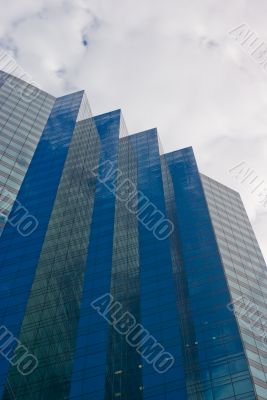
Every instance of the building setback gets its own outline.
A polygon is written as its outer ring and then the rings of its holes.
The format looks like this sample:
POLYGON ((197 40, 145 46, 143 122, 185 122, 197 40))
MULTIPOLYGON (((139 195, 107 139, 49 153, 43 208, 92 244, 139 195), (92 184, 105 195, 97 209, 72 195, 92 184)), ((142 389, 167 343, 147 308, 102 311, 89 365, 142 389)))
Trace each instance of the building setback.
MULTIPOLYGON (((2 210, 7 210, 0 243, 0 399, 5 400, 118 400, 224 400, 244 400, 267 399, 267 349, 265 337, 266 265, 238 193, 199 173, 192 147, 164 154, 160 145, 156 128, 129 136, 120 110, 93 117, 84 91, 56 98, 42 92, 43 100, 33 100, 24 117, 19 114, 21 106, 13 107, 17 95, 11 89, 9 103, 1 86, 0 91, 0 142, 11 136, 10 146, 1 148, 0 175, 10 177, 1 181, 2 188, 10 191, 13 186, 13 171, 23 149, 21 141, 22 127, 18 124, 13 133, 6 127, 6 120, 33 119, 33 111, 41 117, 35 132, 35 141, 15 190, 12 204, 2 195, 2 210), (13 155, 11 142, 20 146, 13 155), (10 156, 13 164, 6 160, 10 156)), ((30 126, 24 126, 25 143, 30 143, 30 126)), ((24 102, 20 95, 16 101, 24 102)))

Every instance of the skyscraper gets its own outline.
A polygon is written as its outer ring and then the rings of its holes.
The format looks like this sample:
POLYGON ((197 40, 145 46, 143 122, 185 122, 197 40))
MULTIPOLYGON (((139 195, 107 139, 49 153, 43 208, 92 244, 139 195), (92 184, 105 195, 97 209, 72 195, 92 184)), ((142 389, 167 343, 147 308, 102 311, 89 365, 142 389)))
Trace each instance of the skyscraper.
POLYGON ((228 285, 233 302, 237 307, 237 311, 236 315, 243 344, 258 398, 265 399, 267 395, 266 374, 267 341, 266 338, 267 333, 266 302, 266 265, 239 194, 232 190, 207 177, 202 175, 202 180, 209 209, 228 285))
MULTIPOLYGON (((93 117, 84 91, 51 100, 51 109, 0 240, 0 399, 87 400, 178 400, 267 399, 267 354, 264 319, 266 266, 240 198, 236 192, 199 173, 192 147, 164 154, 160 145, 156 128, 129 136, 120 110, 93 117), (20 221, 26 221, 25 209, 29 220, 21 229, 20 221), (35 222, 34 229, 29 219, 29 214, 35 222)), ((17 117, 9 106, 9 115, 17 117)))

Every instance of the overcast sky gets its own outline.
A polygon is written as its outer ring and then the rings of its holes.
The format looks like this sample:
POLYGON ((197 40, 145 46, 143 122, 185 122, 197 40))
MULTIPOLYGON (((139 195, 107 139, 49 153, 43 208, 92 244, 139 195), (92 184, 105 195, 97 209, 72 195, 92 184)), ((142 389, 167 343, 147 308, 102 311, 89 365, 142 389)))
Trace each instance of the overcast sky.
POLYGON ((86 89, 94 113, 99 114, 113 109, 122 108, 130 134, 157 126, 165 152, 192 145, 201 171, 240 192, 264 254, 267 259, 267 208, 260 204, 257 193, 251 194, 251 187, 246 183, 241 184, 228 170, 242 161, 251 168, 267 188, 266 156, 267 152, 267 73, 228 32, 245 23, 263 42, 267 43, 267 0, 261 0, 112 0, 0 0, 1 9, 0 20, 0 45, 13 55, 17 61, 43 89, 57 96, 81 89, 86 89))

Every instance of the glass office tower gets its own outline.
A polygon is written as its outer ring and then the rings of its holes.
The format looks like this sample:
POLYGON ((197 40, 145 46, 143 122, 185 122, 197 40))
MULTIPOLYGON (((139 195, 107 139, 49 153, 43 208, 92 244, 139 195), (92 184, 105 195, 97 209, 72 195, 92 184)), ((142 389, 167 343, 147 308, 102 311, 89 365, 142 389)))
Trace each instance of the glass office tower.
MULTIPOLYGON (((7 221, 0 240, 0 399, 5 400, 118 400, 233 400, 267 399, 267 351, 264 333, 266 266, 240 198, 236 192, 199 173, 192 147, 165 154, 160 146, 156 128, 129 136, 120 110, 93 117, 84 91, 49 100, 51 105, 37 145, 7 221), (29 212, 37 222, 35 229, 18 229, 18 223, 23 216, 20 210, 29 212), (257 307, 257 317, 248 310, 257 307)), ((2 103, 15 120, 16 112, 8 103, 2 103)))
POLYGON ((266 265, 239 194, 225 186, 201 174, 201 176, 209 209, 227 281, 234 305, 238 306, 236 315, 243 344, 258 398, 263 399, 267 399, 267 382, 266 378, 267 368, 267 327, 266 296, 267 292, 266 265))

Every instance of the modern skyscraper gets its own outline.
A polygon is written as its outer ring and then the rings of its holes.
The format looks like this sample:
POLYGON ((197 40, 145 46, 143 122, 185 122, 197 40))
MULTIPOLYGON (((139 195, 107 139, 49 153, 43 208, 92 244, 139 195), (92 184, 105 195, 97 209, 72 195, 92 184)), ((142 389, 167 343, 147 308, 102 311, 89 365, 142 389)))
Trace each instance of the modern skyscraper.
MULTIPOLYGON (((160 147, 156 128, 129 136, 120 110, 93 117, 84 91, 51 100, 51 109, 0 240, 0 400, 38 400, 116 400, 180 400, 267 399, 267 348, 264 333, 266 266, 238 193, 199 173, 192 147, 165 154, 160 147)), ((14 119, 17 115, 9 107, 8 112, 14 119)))
POLYGON ((233 303, 237 306, 237 311, 236 315, 243 344, 258 398, 261 399, 266 399, 267 395, 267 382, 266 378, 267 366, 267 323, 266 300, 267 289, 266 270, 266 265, 239 194, 223 185, 207 177, 202 175, 202 180, 209 209, 228 285, 233 303))

